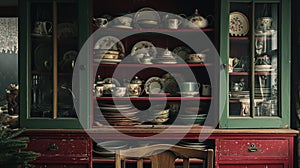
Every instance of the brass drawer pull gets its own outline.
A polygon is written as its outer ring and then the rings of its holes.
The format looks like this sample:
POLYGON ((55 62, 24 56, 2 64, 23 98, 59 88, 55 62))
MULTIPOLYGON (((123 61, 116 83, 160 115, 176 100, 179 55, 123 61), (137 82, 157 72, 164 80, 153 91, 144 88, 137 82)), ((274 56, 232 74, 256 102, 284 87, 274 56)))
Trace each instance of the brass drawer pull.
POLYGON ((251 152, 257 152, 258 150, 257 146, 254 145, 256 144, 252 144, 248 147, 248 151, 251 152))
POLYGON ((55 144, 51 144, 48 148, 48 151, 57 151, 58 150, 58 146, 54 143, 55 144))

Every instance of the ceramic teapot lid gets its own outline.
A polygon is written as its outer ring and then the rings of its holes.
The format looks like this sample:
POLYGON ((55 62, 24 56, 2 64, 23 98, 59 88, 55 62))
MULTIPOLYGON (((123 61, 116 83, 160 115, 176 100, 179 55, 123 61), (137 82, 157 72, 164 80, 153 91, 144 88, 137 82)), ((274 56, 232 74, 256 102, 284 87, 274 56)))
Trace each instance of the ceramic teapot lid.
POLYGON ((166 56, 172 56, 172 52, 169 50, 167 49, 169 48, 166 48, 163 55, 166 56))
POLYGON ((195 9, 195 10, 194 14, 187 18, 189 19, 189 20, 193 22, 195 20, 200 20, 198 19, 202 20, 203 18, 203 17, 199 15, 198 9, 195 9))
POLYGON ((102 79, 100 75, 97 75, 97 77, 95 83, 100 85, 101 83, 101 85, 104 84, 104 80, 102 79))
MULTIPOLYGON (((188 16, 188 20, 194 24, 194 26, 196 26, 198 28, 204 28, 208 26, 213 20, 213 16, 210 16, 212 20, 211 19, 210 23, 208 22, 207 17, 205 18, 199 15, 198 10, 199 9, 195 9, 195 11, 193 15, 189 17, 188 16)), ((196 28, 192 26, 191 28, 196 28)), ((191 26, 190 24, 189 26, 191 26)))
POLYGON ((130 84, 142 84, 142 80, 139 79, 138 76, 135 76, 134 79, 131 80, 130 84))

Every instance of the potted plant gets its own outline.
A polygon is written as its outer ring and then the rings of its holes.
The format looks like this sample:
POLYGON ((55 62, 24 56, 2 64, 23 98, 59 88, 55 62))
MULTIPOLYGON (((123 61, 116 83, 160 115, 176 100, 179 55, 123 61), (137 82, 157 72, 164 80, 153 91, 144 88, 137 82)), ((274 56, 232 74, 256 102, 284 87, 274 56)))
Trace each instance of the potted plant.
POLYGON ((12 129, 0 123, 0 167, 11 168, 16 168, 18 167, 27 168, 32 166, 28 163, 31 161, 35 159, 40 154, 30 151, 21 150, 26 148, 28 143, 29 139, 28 137, 17 137, 25 130, 23 129, 12 129))

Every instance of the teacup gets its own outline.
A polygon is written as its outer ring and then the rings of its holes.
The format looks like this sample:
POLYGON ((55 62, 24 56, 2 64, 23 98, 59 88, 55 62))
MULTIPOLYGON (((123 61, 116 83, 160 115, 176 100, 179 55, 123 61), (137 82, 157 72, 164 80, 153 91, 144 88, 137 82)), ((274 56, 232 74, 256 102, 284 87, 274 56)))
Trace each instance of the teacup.
POLYGON ((94 23, 98 28, 105 27, 107 26, 108 22, 109 21, 105 18, 93 18, 94 22, 94 23))
POLYGON ((127 91, 127 87, 115 87, 113 94, 115 97, 124 97, 125 96, 127 91))
POLYGON ((178 28, 181 23, 182 22, 178 19, 174 18, 175 19, 168 19, 168 21, 167 25, 169 29, 178 29, 178 28))
POLYGON ((257 19, 257 25, 256 29, 259 30, 265 31, 271 29, 272 22, 272 18, 270 17, 261 17, 257 19))
POLYGON ((186 62, 191 63, 203 63, 205 62, 206 54, 202 53, 197 53, 195 54, 190 54, 186 55, 186 59, 185 57, 186 62))
POLYGON ((181 92, 198 92, 200 88, 200 84, 196 82, 183 82, 181 85, 181 92))
POLYGON ((34 26, 33 31, 34 33, 42 35, 47 35, 52 33, 52 31, 53 27, 52 22, 48 21, 36 21, 35 23, 34 21, 34 26))
POLYGON ((210 96, 211 94, 211 86, 208 84, 202 84, 202 95, 205 96, 210 96))
POLYGON ((118 25, 130 27, 131 26, 132 18, 127 16, 122 16, 115 18, 113 22, 114 22, 114 25, 118 25))

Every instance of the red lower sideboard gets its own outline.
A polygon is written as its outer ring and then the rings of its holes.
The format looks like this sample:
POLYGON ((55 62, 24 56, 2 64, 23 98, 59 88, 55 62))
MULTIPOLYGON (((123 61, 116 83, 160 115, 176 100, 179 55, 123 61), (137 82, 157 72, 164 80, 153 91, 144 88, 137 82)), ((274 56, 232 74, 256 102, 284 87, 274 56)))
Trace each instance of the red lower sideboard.
POLYGON ((212 129, 200 127, 193 127, 187 132, 185 128, 172 128, 166 132, 162 132, 167 128, 163 127, 148 127, 134 128, 118 127, 118 132, 114 132, 109 128, 90 130, 85 131, 81 130, 28 130, 22 135, 30 137, 30 141, 27 150, 35 151, 42 155, 32 162, 38 168, 63 168, 67 167, 72 168, 96 168, 101 167, 105 168, 114 167, 114 162, 113 158, 108 158, 98 157, 93 151, 94 139, 103 141, 124 139, 125 136, 119 136, 120 133, 132 137, 144 138, 147 140, 164 140, 173 139, 198 140, 201 135, 211 143, 210 148, 213 148, 215 152, 215 168, 293 168, 294 164, 294 140, 299 131, 288 129, 212 129), (160 136, 152 136, 160 134, 160 136))

